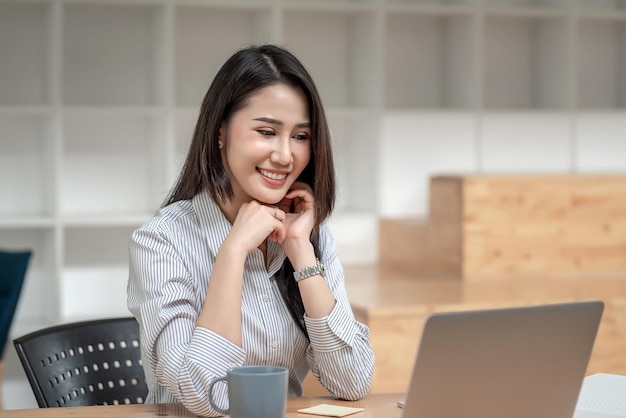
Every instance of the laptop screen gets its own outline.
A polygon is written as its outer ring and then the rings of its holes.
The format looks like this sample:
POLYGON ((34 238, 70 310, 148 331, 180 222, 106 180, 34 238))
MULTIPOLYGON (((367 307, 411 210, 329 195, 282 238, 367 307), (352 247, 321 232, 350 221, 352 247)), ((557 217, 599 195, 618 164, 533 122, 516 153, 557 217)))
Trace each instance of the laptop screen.
POLYGON ((432 314, 426 321, 406 397, 403 418, 543 418, 572 418, 595 338, 604 306, 601 301, 589 301, 522 307, 432 314))

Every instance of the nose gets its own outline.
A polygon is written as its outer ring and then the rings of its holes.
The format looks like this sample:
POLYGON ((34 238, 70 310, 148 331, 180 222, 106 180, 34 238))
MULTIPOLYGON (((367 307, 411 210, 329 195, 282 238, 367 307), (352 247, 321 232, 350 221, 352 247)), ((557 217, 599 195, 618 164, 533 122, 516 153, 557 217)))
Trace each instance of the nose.
POLYGON ((284 166, 290 165, 292 161, 292 157, 290 137, 288 136, 279 136, 275 142, 275 146, 270 156, 270 160, 274 163, 284 166))

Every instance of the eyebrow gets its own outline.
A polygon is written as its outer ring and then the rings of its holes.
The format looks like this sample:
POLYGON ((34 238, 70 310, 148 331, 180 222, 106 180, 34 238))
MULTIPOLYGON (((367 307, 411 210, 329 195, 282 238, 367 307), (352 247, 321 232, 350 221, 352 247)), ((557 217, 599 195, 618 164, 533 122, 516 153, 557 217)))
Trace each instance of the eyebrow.
MULTIPOLYGON (((282 121, 267 117, 258 117, 260 118, 255 118, 252 120, 264 122, 275 125, 283 126, 284 124, 282 121)), ((301 123, 296 124, 297 129, 298 128, 310 128, 311 126, 310 122, 303 122, 301 123)))

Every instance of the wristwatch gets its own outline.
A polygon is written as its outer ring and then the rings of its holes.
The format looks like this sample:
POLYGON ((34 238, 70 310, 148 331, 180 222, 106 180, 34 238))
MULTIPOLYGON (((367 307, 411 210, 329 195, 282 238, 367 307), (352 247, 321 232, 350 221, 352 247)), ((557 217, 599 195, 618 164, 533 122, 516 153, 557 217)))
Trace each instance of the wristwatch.
POLYGON ((306 267, 293 273, 295 281, 297 282, 319 274, 323 277, 325 277, 325 268, 319 259, 316 258, 316 264, 311 266, 306 267))

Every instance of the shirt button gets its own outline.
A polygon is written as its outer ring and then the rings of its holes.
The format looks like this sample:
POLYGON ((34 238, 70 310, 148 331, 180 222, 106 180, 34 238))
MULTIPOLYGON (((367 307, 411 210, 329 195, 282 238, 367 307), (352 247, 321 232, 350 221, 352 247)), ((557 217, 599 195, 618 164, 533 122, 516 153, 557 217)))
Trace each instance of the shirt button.
POLYGON ((268 302, 270 298, 269 299, 269 295, 265 294, 262 296, 262 300, 265 302, 268 302))
POLYGON ((278 347, 278 343, 277 341, 273 341, 271 345, 273 349, 276 349, 278 347))

